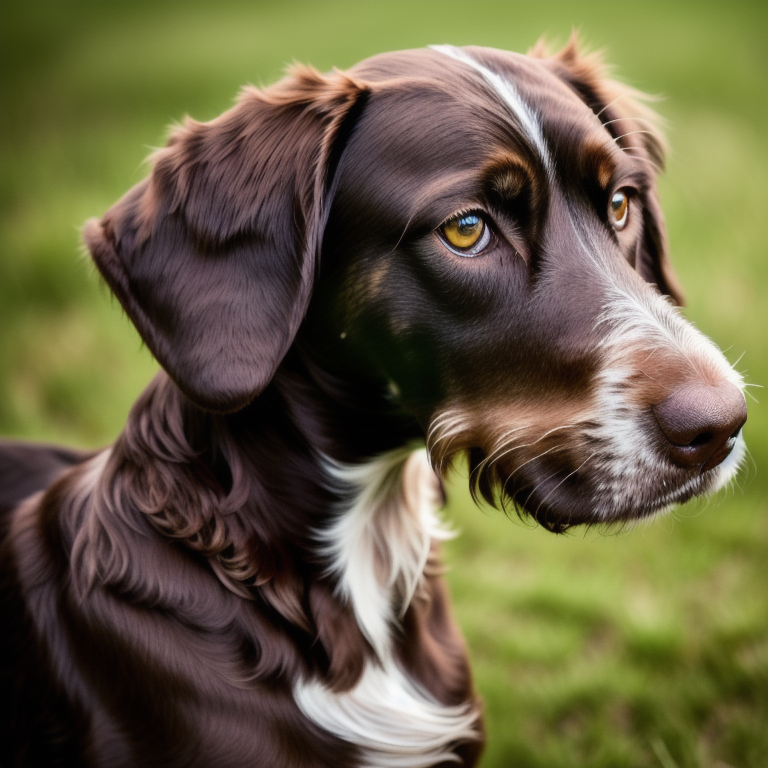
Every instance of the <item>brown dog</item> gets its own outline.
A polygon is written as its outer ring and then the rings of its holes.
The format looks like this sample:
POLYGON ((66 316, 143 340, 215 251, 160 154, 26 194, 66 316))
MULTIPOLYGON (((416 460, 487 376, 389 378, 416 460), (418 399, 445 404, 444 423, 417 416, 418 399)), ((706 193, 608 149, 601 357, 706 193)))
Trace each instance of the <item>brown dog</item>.
POLYGON ((164 369, 136 403, 124 432, 111 449, 89 456, 7 443, 1 450, 4 697, 11 710, 0 745, 9 764, 136 766, 424 766, 475 763, 482 744, 481 715, 463 648, 436 565, 441 537, 439 476, 459 453, 469 455, 473 491, 496 503, 512 503, 555 532, 576 524, 638 519, 725 484, 739 466, 746 413, 740 380, 717 349, 675 311, 681 295, 669 265, 655 179, 663 154, 662 140, 635 94, 604 77, 597 62, 569 47, 554 58, 448 47, 381 55, 341 74, 298 69, 266 91, 246 90, 235 108, 209 124, 187 123, 156 156, 152 174, 84 232, 98 268, 164 369))

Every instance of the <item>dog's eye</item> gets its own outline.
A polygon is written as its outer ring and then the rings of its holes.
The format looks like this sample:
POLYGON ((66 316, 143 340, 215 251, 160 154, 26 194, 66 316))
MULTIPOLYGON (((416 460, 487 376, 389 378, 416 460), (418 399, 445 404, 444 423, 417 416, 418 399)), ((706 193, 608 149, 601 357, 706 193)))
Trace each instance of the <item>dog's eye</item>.
POLYGON ((438 232, 445 245, 455 254, 468 257, 476 256, 486 249, 491 240, 491 231, 481 216, 475 213, 470 213, 457 216, 449 220, 439 228, 438 232))
POLYGON ((628 223, 629 209, 629 198, 627 194, 624 190, 618 190, 612 196, 609 205, 608 213, 610 222, 615 230, 620 231, 624 229, 628 223))

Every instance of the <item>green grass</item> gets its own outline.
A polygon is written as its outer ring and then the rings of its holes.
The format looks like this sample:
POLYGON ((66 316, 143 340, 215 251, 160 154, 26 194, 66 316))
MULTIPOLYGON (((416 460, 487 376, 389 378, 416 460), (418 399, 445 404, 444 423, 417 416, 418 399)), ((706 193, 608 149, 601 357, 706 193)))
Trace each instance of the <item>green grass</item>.
MULTIPOLYGON (((315 2, 3 2, 0 18, 0 434, 93 445, 112 441, 156 365, 80 253, 78 228, 87 217, 100 214, 147 171, 142 159, 164 140, 167 125, 187 114, 207 120, 230 106, 240 84, 269 84, 291 60, 341 68, 378 51, 446 42, 526 50, 543 33, 560 43, 578 26, 586 43, 604 49, 620 76, 643 89, 665 96, 657 107, 667 119, 673 151, 662 189, 675 265, 687 290, 689 318, 723 347, 752 384, 768 382, 768 258, 768 4, 740 2, 315 2)), ((768 762, 768 443, 765 408, 752 400, 746 434, 751 457, 735 487, 712 500, 694 503, 632 531, 575 533, 559 538, 491 511, 473 508, 457 476, 448 513, 463 535, 449 544, 450 581, 488 714, 489 745, 483 767, 763 768, 768 762)))

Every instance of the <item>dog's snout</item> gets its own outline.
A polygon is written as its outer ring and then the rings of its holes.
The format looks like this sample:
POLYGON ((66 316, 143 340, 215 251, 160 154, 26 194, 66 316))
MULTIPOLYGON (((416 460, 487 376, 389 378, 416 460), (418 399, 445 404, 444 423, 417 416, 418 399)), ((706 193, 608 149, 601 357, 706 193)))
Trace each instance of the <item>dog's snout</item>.
POLYGON ((739 433, 747 418, 746 400, 739 388, 729 382, 723 382, 716 386, 702 385, 690 385, 679 389, 653 408, 654 415, 668 442, 668 455, 671 461, 678 466, 687 469, 699 468, 702 473, 716 467, 729 455, 735 444, 739 433))

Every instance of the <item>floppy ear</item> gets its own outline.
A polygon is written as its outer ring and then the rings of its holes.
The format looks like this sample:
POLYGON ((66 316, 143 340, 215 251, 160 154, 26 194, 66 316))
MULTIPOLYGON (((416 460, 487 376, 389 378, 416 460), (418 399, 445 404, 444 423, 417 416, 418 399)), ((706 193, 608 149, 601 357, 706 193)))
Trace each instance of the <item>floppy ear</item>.
MULTIPOLYGON (((574 34, 567 45, 558 53, 548 59, 555 72, 574 90, 599 118, 608 132, 612 135, 622 149, 635 155, 642 154, 659 171, 663 170, 666 144, 659 127, 660 117, 645 104, 650 97, 609 77, 600 55, 595 53, 584 55, 579 50, 578 36, 574 34)), ((643 212, 644 226, 643 239, 637 252, 636 269, 647 282, 656 284, 660 291, 669 296, 679 305, 684 304, 684 294, 670 262, 665 226, 655 182, 645 195, 643 212)), ((542 58, 547 58, 546 44, 541 40, 529 54, 542 58)))
POLYGON ((235 107, 210 123, 188 122, 172 134, 167 147, 156 154, 152 175, 127 193, 101 220, 88 220, 83 235, 95 263, 154 355, 185 394, 204 408, 227 412, 244 406, 266 386, 294 338, 309 301, 331 191, 333 171, 347 133, 364 101, 365 89, 338 71, 326 76, 302 67, 268 90, 245 89, 235 107))

